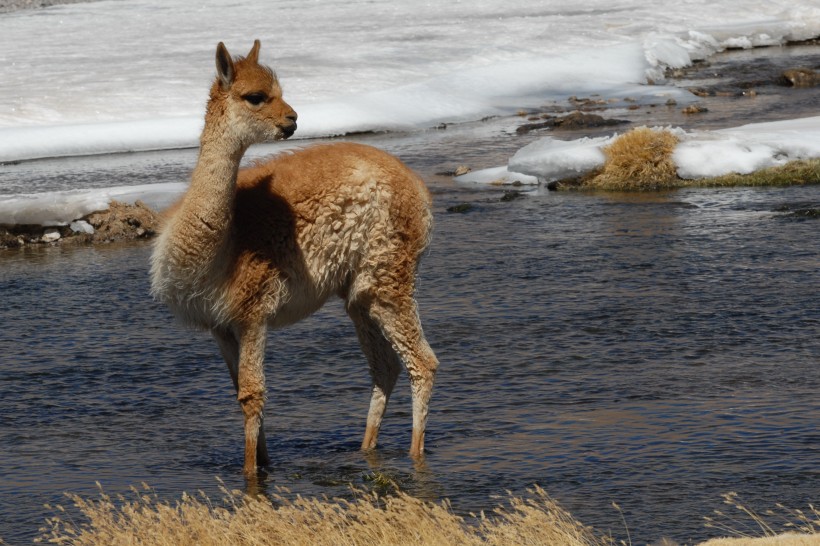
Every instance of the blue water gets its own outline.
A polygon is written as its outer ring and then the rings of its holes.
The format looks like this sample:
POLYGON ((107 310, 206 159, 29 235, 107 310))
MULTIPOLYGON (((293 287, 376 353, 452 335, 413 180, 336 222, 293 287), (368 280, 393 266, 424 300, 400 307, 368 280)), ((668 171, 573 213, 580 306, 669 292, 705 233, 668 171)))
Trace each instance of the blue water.
MULTIPOLYGON (((376 454, 358 452, 369 398, 369 376, 352 327, 338 301, 303 323, 271 334, 267 357, 268 401, 266 427, 273 462, 263 487, 285 486, 302 495, 347 495, 349 483, 366 486, 375 471, 390 477, 408 492, 432 500, 449 498, 459 514, 493 509, 506 496, 538 483, 584 523, 626 538, 621 516, 610 504, 619 503, 635 545, 667 537, 689 543, 715 535, 701 520, 721 505, 720 493, 735 491, 758 511, 780 503, 802 509, 820 492, 820 260, 817 221, 788 211, 820 207, 820 188, 693 190, 637 195, 533 192, 502 202, 503 189, 461 187, 437 173, 457 160, 469 163, 493 154, 510 157, 502 143, 423 145, 434 137, 416 139, 380 141, 427 177, 434 193, 436 225, 432 246, 422 265, 418 298, 427 335, 442 364, 432 402, 425 466, 409 460, 410 407, 408 382, 402 377, 390 405, 376 454), (466 201, 475 207, 467 214, 448 213, 446 208, 466 201)), ((148 243, 73 248, 61 247, 0 252, 0 536, 11 544, 30 542, 51 512, 43 504, 68 503, 64 491, 95 497, 98 480, 108 493, 127 493, 128 486, 148 482, 163 499, 201 490, 219 499, 218 476, 231 488, 242 489, 242 426, 228 375, 210 336, 176 326, 167 311, 148 297, 148 243)), ((193 158, 188 151, 155 155, 85 159, 84 175, 93 185, 130 166, 137 178, 150 176, 154 169, 184 176, 193 158)))

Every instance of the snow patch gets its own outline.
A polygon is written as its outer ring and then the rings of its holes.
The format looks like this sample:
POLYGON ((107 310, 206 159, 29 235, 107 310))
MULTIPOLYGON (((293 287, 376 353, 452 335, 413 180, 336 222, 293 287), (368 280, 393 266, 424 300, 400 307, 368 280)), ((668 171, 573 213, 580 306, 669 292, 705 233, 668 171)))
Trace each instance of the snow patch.
POLYGON ((515 184, 528 185, 536 185, 540 182, 537 177, 528 175, 518 172, 511 171, 508 167, 497 167, 495 168, 485 169, 467 173, 454 178, 457 182, 493 185, 511 185, 515 184))
MULTIPOLYGON (((765 168, 784 164, 790 161, 820 157, 820 117, 753 124, 716 131, 701 131, 688 133, 678 128, 667 128, 681 139, 673 155, 679 177, 687 179, 722 176, 730 173, 747 174, 765 168)), ((457 180, 484 183, 491 181, 503 170, 532 176, 544 182, 582 176, 604 165, 605 157, 603 148, 616 137, 584 138, 568 141, 547 137, 535 141, 516 152, 505 167, 497 167, 470 173, 470 178, 458 176, 457 180)))
POLYGON ((711 136, 707 134, 694 136, 687 140, 678 144, 673 155, 673 160, 678 167, 677 172, 678 176, 685 179, 691 179, 720 176, 731 173, 748 174, 757 170, 786 162, 785 158, 776 159, 776 150, 764 144, 756 143, 748 139, 718 135, 711 136))
POLYGON ((530 144, 519 150, 509 161, 509 169, 515 171, 534 176, 546 181, 551 181, 578 176, 604 165, 605 157, 602 148, 612 141, 612 137, 584 138, 572 141, 559 140, 552 137, 546 137, 530 144))
POLYGON ((139 199, 154 210, 160 210, 170 205, 188 188, 186 183, 166 183, 87 190, 73 190, 32 194, 22 194, 10 196, 0 196, 0 225, 34 225, 57 226, 68 225, 72 222, 94 212, 108 209, 110 203, 113 199, 130 205, 139 199))

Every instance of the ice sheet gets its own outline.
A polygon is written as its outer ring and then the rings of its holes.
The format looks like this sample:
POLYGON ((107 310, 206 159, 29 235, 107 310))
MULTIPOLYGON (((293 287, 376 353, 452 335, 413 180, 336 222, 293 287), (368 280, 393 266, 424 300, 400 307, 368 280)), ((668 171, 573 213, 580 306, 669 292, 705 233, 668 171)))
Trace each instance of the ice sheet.
POLYGON ((673 91, 645 86, 648 78, 661 83, 664 66, 680 66, 724 48, 772 44, 820 35, 820 5, 816 0, 796 6, 789 0, 739 3, 728 0, 647 3, 634 0, 590 0, 580 7, 555 0, 483 0, 437 3, 420 8, 415 2, 351 0, 347 2, 284 0, 272 4, 259 0, 240 0, 228 6, 217 0, 205 0, 194 7, 182 0, 120 2, 111 0, 0 14, 0 162, 43 157, 195 146, 214 67, 214 45, 222 39, 234 54, 246 54, 254 37, 262 40, 262 59, 277 69, 288 99, 300 115, 299 138, 373 130, 407 130, 449 122, 473 120, 575 94, 598 92, 605 95, 655 95, 673 91))

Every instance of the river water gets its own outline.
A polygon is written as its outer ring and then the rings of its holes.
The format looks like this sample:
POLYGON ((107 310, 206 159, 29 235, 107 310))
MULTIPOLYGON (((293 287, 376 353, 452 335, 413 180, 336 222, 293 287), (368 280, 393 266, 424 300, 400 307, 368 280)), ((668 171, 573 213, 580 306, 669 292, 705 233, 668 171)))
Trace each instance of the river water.
MULTIPOLYGON (((388 410, 377 453, 367 456, 358 451, 369 399, 369 377, 352 328, 338 300, 301 324, 271 333, 267 355, 268 404, 266 425, 272 462, 264 488, 283 486, 303 495, 348 495, 348 484, 368 486, 373 475, 386 475, 408 492, 432 500, 449 498, 459 514, 493 509, 510 492, 523 495, 535 483, 543 487, 581 521, 624 539, 626 532, 612 501, 619 504, 635 545, 667 537, 687 544, 716 535, 701 520, 721 505, 720 493, 734 491, 761 512, 777 503, 804 509, 820 492, 820 262, 817 219, 800 213, 820 208, 820 187, 704 189, 642 194, 552 193, 540 188, 504 200, 504 189, 460 186, 438 173, 462 163, 502 164, 524 140, 467 126, 417 135, 362 138, 398 154, 427 178, 434 195, 436 226, 432 247, 423 262, 418 296, 426 333, 442 364, 432 402, 425 466, 409 460, 410 408, 408 381, 402 376, 388 410), (448 213, 449 206, 471 203, 468 213, 448 213)), ((201 490, 219 499, 218 476, 229 488, 243 488, 241 416, 226 369, 209 335, 183 330, 148 294, 149 243, 4 251, 0 255, 0 534, 10 544, 29 542, 50 512, 43 503, 65 503, 64 490, 94 497, 98 480, 108 493, 126 493, 130 485, 148 482, 163 499, 201 490)), ((192 150, 29 163, 12 167, 23 185, 45 179, 87 187, 185 179, 196 157, 192 150)))

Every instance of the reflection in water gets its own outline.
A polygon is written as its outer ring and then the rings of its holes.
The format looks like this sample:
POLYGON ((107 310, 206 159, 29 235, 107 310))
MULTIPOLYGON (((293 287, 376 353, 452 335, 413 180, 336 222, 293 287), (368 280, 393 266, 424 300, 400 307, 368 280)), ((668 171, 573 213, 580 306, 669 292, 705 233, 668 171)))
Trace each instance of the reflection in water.
MULTIPOLYGON (((786 203, 820 203, 819 187, 758 190, 691 190, 653 195, 534 194, 505 203, 494 192, 434 184, 437 226, 431 250, 422 263, 419 300, 426 333, 442 362, 432 402, 425 461, 415 464, 406 454, 410 431, 410 389, 396 386, 375 452, 359 451, 370 388, 366 364, 342 305, 332 303, 308 321, 271 334, 267 358, 268 399, 266 429, 272 464, 251 488, 268 496, 283 487, 303 495, 347 496, 353 486, 378 487, 385 481, 423 499, 449 498, 459 515, 495 508, 507 490, 520 495, 537 482, 583 522, 620 534, 623 527, 611 501, 622 506, 634 542, 647 542, 666 536, 688 543, 709 535, 700 518, 720 506, 720 494, 733 489, 762 509, 778 502, 802 509, 818 492, 820 317, 817 222, 773 212, 786 203), (475 213, 447 214, 445 208, 465 200, 477 204, 475 213)), ((13 543, 29 541, 48 512, 41 505, 60 503, 63 490, 93 497, 97 479, 110 494, 145 480, 165 499, 200 490, 219 499, 218 475, 229 489, 243 489, 241 416, 227 372, 209 335, 176 327, 165 310, 148 298, 147 245, 53 248, 0 254, 0 409, 0 536, 13 543)))

